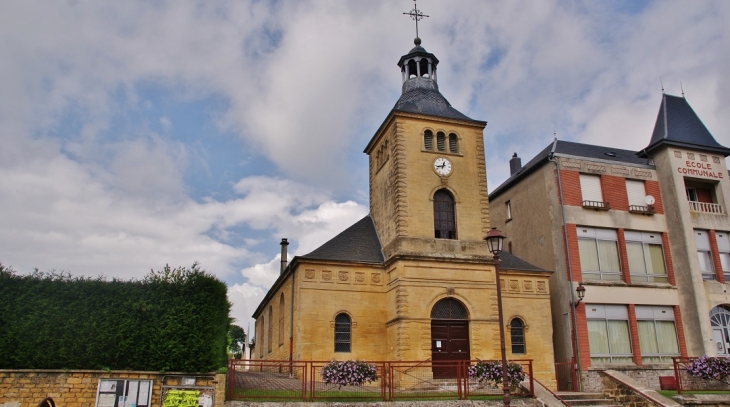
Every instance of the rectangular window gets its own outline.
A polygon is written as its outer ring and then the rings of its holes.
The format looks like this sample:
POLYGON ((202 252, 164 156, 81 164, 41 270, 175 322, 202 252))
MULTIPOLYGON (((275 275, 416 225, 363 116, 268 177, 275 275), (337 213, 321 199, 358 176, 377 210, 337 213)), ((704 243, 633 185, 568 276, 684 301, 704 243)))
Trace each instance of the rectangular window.
POLYGON ((673 308, 668 306, 640 306, 638 304, 635 308, 640 345, 641 355, 643 363, 672 363, 671 357, 680 355, 678 345, 674 314, 673 308))
POLYGON ((596 175, 580 174, 579 177, 581 187, 581 191, 583 203, 583 206, 598 209, 608 209, 607 205, 603 202, 603 198, 601 188, 600 176, 596 175))
POLYGON ((712 259, 708 232, 704 230, 700 230, 694 229, 699 265, 703 280, 716 280, 712 259))
POLYGON ((582 274, 584 280, 621 280, 621 271, 618 253, 618 246, 616 230, 582 227, 577 228, 579 252, 582 274))
POLYGON ((586 304, 586 311, 591 361, 594 364, 621 363, 632 363, 633 359, 629 334, 628 309, 623 305, 612 305, 586 304))
POLYGON ((625 232, 626 247, 631 278, 631 282, 647 282, 668 283, 668 278, 664 258, 661 235, 660 233, 629 231, 625 232))
POLYGON ((722 270, 725 277, 726 282, 730 283, 730 234, 727 232, 715 232, 718 249, 722 270))
POLYGON ((511 220, 512 219, 511 206, 511 201, 507 201, 505 205, 506 205, 506 218, 507 220, 511 220))
POLYGON ((646 206, 645 197, 646 199, 645 187, 643 181, 626 179, 626 185, 628 200, 630 206, 646 206))

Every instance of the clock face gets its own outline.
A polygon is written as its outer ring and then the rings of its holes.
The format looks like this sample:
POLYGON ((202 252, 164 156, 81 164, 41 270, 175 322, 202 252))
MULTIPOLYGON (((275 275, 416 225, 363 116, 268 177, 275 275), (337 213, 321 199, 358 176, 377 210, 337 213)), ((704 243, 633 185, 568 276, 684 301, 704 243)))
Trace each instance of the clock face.
POLYGON ((446 176, 450 174, 452 170, 452 164, 448 159, 443 157, 438 157, 434 162, 433 166, 436 173, 441 176, 446 176))

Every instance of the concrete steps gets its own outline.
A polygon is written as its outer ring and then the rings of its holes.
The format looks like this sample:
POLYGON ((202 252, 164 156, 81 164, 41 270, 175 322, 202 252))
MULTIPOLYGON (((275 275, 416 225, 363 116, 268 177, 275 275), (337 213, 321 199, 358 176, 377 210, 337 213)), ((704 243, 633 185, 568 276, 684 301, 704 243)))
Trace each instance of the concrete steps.
POLYGON ((594 407, 598 406, 603 407, 622 407, 622 405, 617 403, 614 399, 605 398, 603 394, 599 393, 568 392, 557 392, 555 394, 572 407, 583 407, 590 406, 594 407))

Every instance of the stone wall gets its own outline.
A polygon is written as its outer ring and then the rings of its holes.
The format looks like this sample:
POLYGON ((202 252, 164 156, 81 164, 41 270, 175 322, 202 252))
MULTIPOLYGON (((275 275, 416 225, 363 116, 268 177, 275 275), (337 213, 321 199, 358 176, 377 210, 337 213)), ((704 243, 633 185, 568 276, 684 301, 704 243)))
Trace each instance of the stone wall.
MULTIPOLYGON (((46 397, 52 397, 58 407, 94 407, 96 403, 97 387, 100 379, 136 379, 153 380, 151 406, 161 406, 161 395, 163 378, 168 377, 167 385, 172 384, 169 380, 170 376, 191 376, 182 374, 151 372, 117 371, 63 370, 0 370, 0 405, 20 407, 34 407, 46 397)), ((222 374, 216 374, 213 383, 215 387, 214 400, 214 407, 223 407, 225 400, 226 375, 222 374)))
MULTIPOLYGON (((659 376, 674 376, 674 371, 672 367, 652 367, 646 366, 642 367, 629 366, 625 367, 613 367, 610 369, 624 374, 635 380, 645 387, 657 390, 660 388, 659 380, 659 376)), ((591 369, 581 372, 581 380, 584 392, 600 392, 604 391, 602 379, 600 373, 603 369, 591 369)))
POLYGON ((605 375, 600 375, 603 389, 603 393, 605 397, 615 400, 616 402, 625 406, 638 407, 653 407, 653 404, 638 394, 632 389, 605 375))

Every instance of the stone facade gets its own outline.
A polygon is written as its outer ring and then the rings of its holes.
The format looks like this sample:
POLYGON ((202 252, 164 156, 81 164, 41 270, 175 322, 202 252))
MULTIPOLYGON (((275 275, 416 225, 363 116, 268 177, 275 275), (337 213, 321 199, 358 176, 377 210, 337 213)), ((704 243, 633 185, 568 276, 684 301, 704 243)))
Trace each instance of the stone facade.
MULTIPOLYGON (((16 407, 34 407, 46 397, 52 397, 56 405, 60 407, 92 407, 96 406, 97 387, 100 379, 153 380, 151 406, 161 406, 162 383, 165 376, 175 376, 173 373, 119 371, 108 371, 72 370, 67 371, 53 370, 0 370, 0 405, 7 403, 16 407)), ((209 374, 215 376, 214 384, 215 388, 214 401, 214 407, 223 407, 225 400, 225 388, 226 382, 224 374, 209 374)))
MULTIPOLYGON (((450 319, 431 316, 438 301, 453 299, 464 307, 466 314, 457 323, 467 327, 466 337, 458 339, 457 357, 467 355, 472 359, 500 359, 500 350, 495 263, 483 238, 490 229, 490 210, 487 191, 484 135, 485 122, 470 119, 453 109, 438 91, 434 77, 409 77, 404 67, 404 92, 396 106, 385 119, 365 149, 369 159, 370 215, 310 254, 294 257, 256 310, 256 347, 253 357, 271 360, 347 360, 352 359, 422 361, 431 360, 441 349, 432 336, 434 320, 450 319), (437 192, 450 196, 453 234, 445 237, 436 225, 435 197, 437 192), (350 322, 349 351, 335 351, 335 321, 338 315, 346 315, 350 322), (291 345, 276 341, 284 330, 286 339, 291 325, 293 333, 291 345), (448 161, 451 171, 437 172, 436 160, 448 161), (360 246, 377 246, 367 257, 360 246)), ((508 359, 533 359, 536 378, 554 389, 554 375, 549 278, 551 271, 539 268, 510 256, 500 269, 508 359), (524 326, 525 353, 512 354, 510 323, 517 318, 524 326)), ((400 60, 429 64, 428 75, 435 71, 436 58, 418 46, 400 60)))

